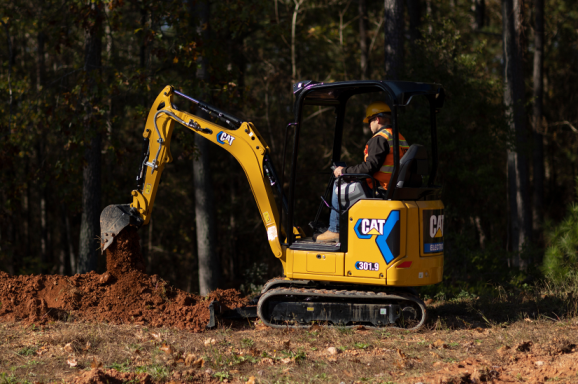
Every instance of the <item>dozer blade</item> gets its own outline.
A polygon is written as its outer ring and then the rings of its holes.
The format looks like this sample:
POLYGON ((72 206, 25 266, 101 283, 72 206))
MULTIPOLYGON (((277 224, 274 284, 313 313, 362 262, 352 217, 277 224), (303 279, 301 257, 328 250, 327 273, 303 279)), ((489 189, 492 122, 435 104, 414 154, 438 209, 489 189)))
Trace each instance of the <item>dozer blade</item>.
POLYGON ((129 204, 124 204, 120 205, 109 205, 103 210, 100 216, 101 238, 101 249, 103 253, 113 242, 115 238, 125 227, 129 226, 140 227, 143 221, 134 208, 131 208, 129 204))

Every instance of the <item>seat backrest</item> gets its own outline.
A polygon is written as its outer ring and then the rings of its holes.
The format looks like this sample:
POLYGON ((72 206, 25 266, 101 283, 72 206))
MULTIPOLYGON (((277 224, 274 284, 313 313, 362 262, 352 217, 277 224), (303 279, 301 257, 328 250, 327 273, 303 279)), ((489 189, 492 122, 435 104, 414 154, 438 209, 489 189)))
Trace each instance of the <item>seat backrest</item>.
POLYGON ((412 144, 400 161, 400 171, 397 183, 398 188, 406 187, 413 188, 422 187, 422 176, 426 176, 428 173, 428 162, 427 151, 425 147, 419 144, 412 144))

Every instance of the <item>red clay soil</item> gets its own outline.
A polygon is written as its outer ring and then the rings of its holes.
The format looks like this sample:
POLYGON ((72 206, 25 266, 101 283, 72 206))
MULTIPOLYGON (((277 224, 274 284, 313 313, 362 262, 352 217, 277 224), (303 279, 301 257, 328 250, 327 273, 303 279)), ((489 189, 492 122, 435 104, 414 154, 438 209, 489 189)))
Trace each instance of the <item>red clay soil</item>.
MULTIPOLYGON (((72 382, 74 384, 119 384, 128 383, 153 384, 154 382, 153 378, 148 373, 134 373, 122 372, 112 369, 93 369, 76 377, 72 382)), ((192 369, 191 370, 182 372, 175 372, 171 378, 171 383, 181 383, 185 382, 190 383, 218 383, 219 381, 207 373, 203 373, 192 369)))
POLYGON ((125 231, 116 238, 115 243, 107 249, 107 272, 101 275, 94 272, 83 274, 77 274, 71 277, 58 275, 36 275, 12 276, 0 271, 0 321, 20 321, 39 323, 55 320, 73 321, 78 320, 106 322, 116 324, 132 323, 160 327, 174 327, 199 332, 204 331, 210 317, 209 305, 212 300, 218 300, 225 309, 233 309, 245 305, 249 301, 236 290, 216 290, 209 295, 208 299, 188 293, 173 287, 156 275, 148 275, 143 272, 144 264, 136 231, 125 231))
POLYGON ((495 384, 524 382, 534 384, 541 384, 549 382, 572 383, 578 383, 578 367, 575 354, 576 345, 570 343, 566 340, 556 340, 549 345, 533 347, 532 342, 523 342, 517 347, 509 349, 500 348, 495 356, 485 356, 479 355, 468 358, 458 363, 447 363, 439 362, 434 364, 433 369, 424 376, 417 378, 399 380, 404 383, 424 383, 447 384, 474 383, 490 382, 495 384))

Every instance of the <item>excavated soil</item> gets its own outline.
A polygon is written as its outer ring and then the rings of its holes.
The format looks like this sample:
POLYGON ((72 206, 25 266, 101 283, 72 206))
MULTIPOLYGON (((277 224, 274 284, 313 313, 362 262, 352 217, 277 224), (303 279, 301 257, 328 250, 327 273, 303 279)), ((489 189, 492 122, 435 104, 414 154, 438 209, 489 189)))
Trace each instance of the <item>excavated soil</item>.
POLYGON ((210 318, 209 305, 212 300, 219 300, 222 309, 234 309, 246 304, 248 299, 242 297, 238 291, 217 289, 209 295, 208 299, 188 293, 173 287, 156 275, 148 275, 143 272, 144 264, 136 231, 123 231, 107 250, 107 272, 100 274, 93 272, 85 274, 77 274, 71 277, 58 275, 38 275, 12 276, 0 271, 0 321, 21 321, 39 323, 55 320, 73 321, 78 320, 106 322, 116 324, 132 323, 160 327, 175 327, 199 333, 204 330, 210 318))
MULTIPOLYGON (((155 382, 149 374, 145 373, 136 374, 138 373, 119 372, 119 371, 113 369, 93 369, 73 379, 72 384, 120 384, 127 383, 152 384, 155 382)), ((171 382, 174 383, 190 382, 209 383, 218 383, 219 381, 208 374, 199 372, 192 369, 173 376, 171 382)))

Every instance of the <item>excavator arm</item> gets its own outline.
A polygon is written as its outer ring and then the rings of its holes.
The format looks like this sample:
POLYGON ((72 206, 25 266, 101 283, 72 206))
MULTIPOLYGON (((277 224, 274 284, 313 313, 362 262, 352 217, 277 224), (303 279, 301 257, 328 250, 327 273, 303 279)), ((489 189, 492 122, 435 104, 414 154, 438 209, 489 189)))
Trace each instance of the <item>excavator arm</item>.
POLYGON ((283 251, 279 237, 285 233, 280 228, 279 213, 271 186, 278 182, 268 154, 269 147, 252 123, 241 121, 219 110, 174 90, 172 86, 167 86, 157 97, 149 113, 143 134, 143 157, 137 180, 137 189, 132 191, 132 203, 125 205, 110 205, 101 212, 101 247, 103 251, 114 242, 114 238, 125 228, 129 226, 138 227, 149 224, 161 176, 166 164, 173 160, 170 150, 170 144, 175 121, 221 147, 233 155, 241 165, 249 182, 268 236, 269 243, 274 255, 283 260, 283 251), (175 93, 197 104, 199 108, 214 115, 231 127, 231 129, 203 119, 188 112, 177 110, 172 103, 175 93))

